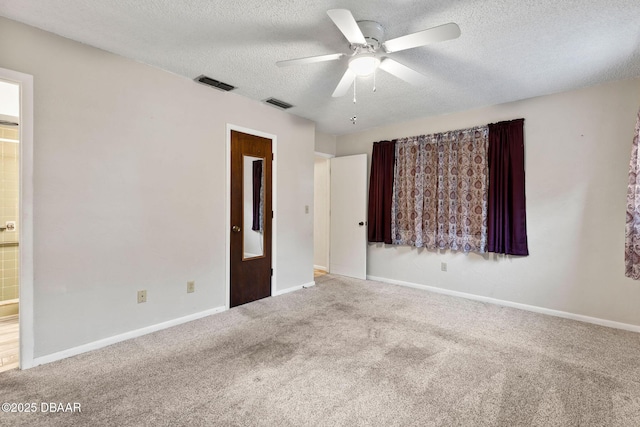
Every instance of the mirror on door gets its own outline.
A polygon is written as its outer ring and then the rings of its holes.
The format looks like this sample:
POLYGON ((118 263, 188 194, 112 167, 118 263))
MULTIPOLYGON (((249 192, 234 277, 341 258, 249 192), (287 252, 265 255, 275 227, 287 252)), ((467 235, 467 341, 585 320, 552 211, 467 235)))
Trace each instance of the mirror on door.
POLYGON ((244 208, 243 241, 243 259, 249 259, 264 256, 264 235, 263 231, 264 199, 264 185, 263 158, 254 157, 245 155, 243 158, 243 204, 244 208))

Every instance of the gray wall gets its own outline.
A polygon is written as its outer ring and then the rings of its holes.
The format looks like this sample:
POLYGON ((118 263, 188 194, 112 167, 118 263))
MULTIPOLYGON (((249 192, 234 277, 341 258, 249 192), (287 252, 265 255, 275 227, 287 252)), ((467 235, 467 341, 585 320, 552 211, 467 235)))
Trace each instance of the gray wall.
POLYGON ((34 75, 34 170, 35 358, 194 313, 225 305, 226 173, 226 127, 229 123, 278 136, 276 201, 277 255, 274 261, 279 291, 313 281, 313 214, 305 214, 304 205, 313 206, 314 123, 231 93, 224 93, 195 83, 190 80, 0 17, 0 67, 34 75), (136 304, 136 291, 148 289, 148 303, 136 304), (186 294, 186 281, 196 280, 196 294, 186 294))
POLYGON ((332 155, 336 155, 336 136, 316 131, 315 136, 315 151, 318 152, 332 155))
POLYGON ((368 249, 368 275, 388 279, 430 286, 539 307, 636 325, 640 325, 640 284, 624 276, 624 240, 627 176, 633 133, 640 100, 640 78, 464 112, 393 125, 337 138, 337 156, 362 153, 370 154, 374 141, 457 129, 523 117, 525 121, 527 217, 530 256, 523 258, 420 250, 402 246, 370 245, 368 249), (448 262, 448 272, 440 272, 440 262, 448 262))

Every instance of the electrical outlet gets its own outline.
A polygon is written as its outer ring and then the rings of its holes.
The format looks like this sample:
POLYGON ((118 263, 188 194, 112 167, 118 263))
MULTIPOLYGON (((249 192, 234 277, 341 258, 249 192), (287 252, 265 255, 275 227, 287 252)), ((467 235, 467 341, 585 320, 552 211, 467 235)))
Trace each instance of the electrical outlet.
POLYGON ((447 263, 443 262, 441 262, 441 271, 446 272, 447 270, 447 263))
POLYGON ((142 290, 137 292, 137 302, 139 303, 143 303, 147 301, 147 292, 146 290, 142 290))
POLYGON ((308 214, 309 212, 309 205, 305 205, 305 214, 308 214))
POLYGON ((195 281, 188 281, 187 284, 187 293, 193 293, 195 290, 195 281))

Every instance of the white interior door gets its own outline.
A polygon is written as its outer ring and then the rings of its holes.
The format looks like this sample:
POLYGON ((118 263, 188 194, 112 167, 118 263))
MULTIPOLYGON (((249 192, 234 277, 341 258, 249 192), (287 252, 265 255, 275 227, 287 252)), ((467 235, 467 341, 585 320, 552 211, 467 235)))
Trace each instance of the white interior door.
POLYGON ((349 156, 332 158, 330 172, 331 187, 330 192, 330 207, 331 211, 330 228, 330 273, 337 274, 366 280, 367 218, 367 159, 366 154, 349 156))

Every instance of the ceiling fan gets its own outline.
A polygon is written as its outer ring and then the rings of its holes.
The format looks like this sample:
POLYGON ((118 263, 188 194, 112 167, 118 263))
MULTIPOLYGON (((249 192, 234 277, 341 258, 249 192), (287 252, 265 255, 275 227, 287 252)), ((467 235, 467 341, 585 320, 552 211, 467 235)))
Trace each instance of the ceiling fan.
POLYGON ((350 11, 345 9, 331 9, 327 14, 349 42, 352 51, 350 55, 338 53, 280 61, 276 63, 278 67, 308 64, 318 62, 337 60, 349 55, 348 67, 333 93, 332 97, 339 97, 344 95, 358 76, 367 76, 375 72, 378 68, 391 74, 411 84, 418 85, 425 82, 425 76, 414 70, 384 55, 399 51, 457 38, 461 33, 457 24, 449 23, 389 40, 384 41, 384 29, 380 24, 374 21, 356 21, 350 11))

